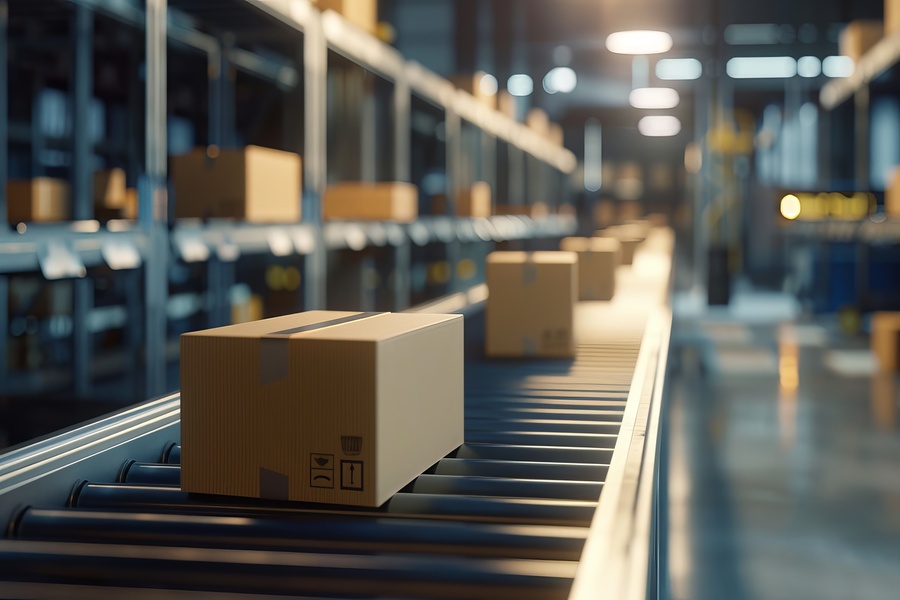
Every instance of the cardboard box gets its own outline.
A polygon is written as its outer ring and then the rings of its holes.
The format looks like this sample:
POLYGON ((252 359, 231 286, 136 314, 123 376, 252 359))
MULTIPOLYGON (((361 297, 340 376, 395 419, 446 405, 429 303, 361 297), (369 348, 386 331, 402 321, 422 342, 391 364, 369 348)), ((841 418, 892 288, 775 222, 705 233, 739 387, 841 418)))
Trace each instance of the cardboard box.
POLYGON ((531 108, 527 114, 526 119, 526 125, 541 135, 547 137, 549 133, 550 122, 547 113, 543 110, 539 108, 531 108))
POLYGON ((621 244, 616 238, 598 238, 568 237, 561 240, 560 249, 564 251, 576 252, 578 256, 579 299, 587 301, 607 301, 612 299, 615 293, 616 270, 621 262, 621 244))
POLYGON ((370 33, 375 34, 378 22, 378 9, 377 0, 313 0, 313 4, 317 6, 322 10, 332 10, 339 13, 346 19, 358 27, 370 33))
POLYGON ((463 318, 459 315, 311 311, 287 316, 185 334, 181 338, 181 391, 182 490, 189 492, 377 507, 463 441, 463 318))
POLYGON ((889 217, 896 218, 900 218, 900 165, 893 168, 888 178, 884 199, 884 206, 885 214, 889 217))
POLYGON ((637 247, 644 241, 645 237, 641 233, 641 229, 633 225, 618 225, 594 232, 596 237, 608 237, 616 239, 620 242, 621 248, 621 264, 626 265, 632 265, 637 247))
POLYGON ((343 182, 328 186, 324 193, 322 209, 324 220, 382 220, 404 222, 414 221, 418 215, 418 190, 415 185, 404 182, 385 182, 375 183, 353 182, 343 182))
POLYGON ((531 204, 497 204, 494 208, 494 213, 498 215, 512 215, 527 216, 536 219, 545 217, 550 214, 549 207, 545 202, 535 202, 531 204))
POLYGON ((554 144, 558 146, 564 146, 564 130, 562 126, 556 123, 550 123, 548 131, 548 139, 554 144))
POLYGON ((256 146, 247 146, 241 149, 225 150, 198 148, 188 154, 171 157, 171 179, 174 191, 175 212, 176 218, 232 218, 256 223, 297 222, 301 219, 302 167, 300 155, 256 146))
POLYGON ((900 32, 900 0, 884 0, 884 33, 885 37, 892 35, 896 33, 900 32))
POLYGON ((493 252, 487 257, 486 276, 489 292, 486 309, 486 355, 497 357, 536 356, 543 357, 571 357, 575 354, 574 328, 574 310, 578 295, 578 256, 573 252, 493 252))
POLYGON ((473 74, 464 74, 451 77, 451 82, 458 88, 470 94, 482 103, 493 109, 497 109, 497 93, 489 94, 485 93, 481 86, 482 78, 488 74, 482 71, 478 71, 473 74))
POLYGON ((120 209, 124 208, 127 202, 126 193, 126 175, 124 170, 120 168, 104 169, 93 172, 93 190, 94 204, 97 208, 120 209))
POLYGON ((517 119, 517 99, 505 90, 500 90, 497 95, 497 107, 500 112, 513 119, 517 119))
POLYGON ((457 216, 466 217, 485 218, 491 216, 492 207, 491 198, 491 190, 490 186, 487 182, 479 181, 467 187, 460 190, 457 196, 456 209, 457 216))
POLYGON ((126 197, 125 204, 122 210, 122 218, 134 220, 138 219, 138 193, 136 188, 126 188, 126 197))
POLYGON ((882 370, 891 372, 900 371, 900 312, 875 312, 872 317, 871 326, 871 350, 875 355, 882 370))
POLYGON ((883 37, 885 28, 881 21, 869 20, 859 20, 848 23, 841 33, 839 39, 839 54, 852 58, 855 63, 859 62, 863 55, 883 37))
POLYGON ((70 216, 69 186, 65 180, 45 177, 39 177, 29 180, 11 180, 7 182, 6 190, 8 217, 9 223, 14 224, 22 222, 53 222, 67 220, 70 216))

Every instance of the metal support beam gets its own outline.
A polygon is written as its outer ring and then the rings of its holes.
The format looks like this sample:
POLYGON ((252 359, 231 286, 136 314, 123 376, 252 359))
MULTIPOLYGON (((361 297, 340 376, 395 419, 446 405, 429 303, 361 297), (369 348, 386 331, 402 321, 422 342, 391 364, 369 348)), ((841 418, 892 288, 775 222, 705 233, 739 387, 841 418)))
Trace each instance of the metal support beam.
POLYGON ((402 311, 410 306, 411 288, 411 279, 410 275, 412 264, 412 243, 408 237, 404 236, 403 242, 394 248, 393 306, 393 310, 397 312, 402 311))
MULTIPOLYGON (((8 220, 6 189, 6 184, 8 176, 8 124, 9 120, 8 105, 8 90, 9 86, 7 34, 8 22, 8 1, 0 0, 0 123, 4 123, 0 130, 0 231, 5 231, 8 220)), ((4 357, 6 342, 5 337, 0 339, 0 344, 5 349, 0 351, 0 358, 4 357)), ((4 372, 6 361, 0 363, 0 375, 4 372)), ((0 313, 0 320, 5 320, 7 315, 0 313)))
MULTIPOLYGON (((321 225, 320 203, 327 183, 326 138, 327 104, 327 46, 320 15, 314 13, 309 20, 309 26, 304 32, 304 47, 305 139, 303 213, 305 221, 314 225, 321 225)), ((326 308, 326 256, 322 227, 314 227, 316 238, 315 250, 307 255, 304 264, 304 274, 305 310, 326 308)))
POLYGON ((145 172, 139 185, 140 222, 147 235, 149 249, 145 264, 145 296, 146 300, 145 319, 146 369, 145 390, 148 397, 158 396, 166 391, 166 359, 165 352, 167 324, 166 310, 168 291, 168 238, 167 234, 168 204, 166 183, 167 159, 166 116, 167 105, 166 70, 167 47, 166 28, 167 0, 146 0, 146 81, 145 172))
POLYGON ((9 304, 9 278, 4 275, 0 275, 0 382, 6 382, 10 379, 7 376, 9 361, 9 319, 10 315, 9 304))
POLYGON ((410 121, 411 109, 411 92, 408 80, 405 73, 401 73, 395 82, 393 93, 393 134, 394 162, 393 171, 395 180, 409 182, 411 178, 411 125, 410 121))
MULTIPOLYGON (((447 197, 447 214, 456 216, 456 204, 458 195, 462 185, 463 170, 462 141, 462 121, 459 115, 448 109, 445 116, 447 187, 446 191, 447 197)), ((461 286, 456 267, 461 257, 461 246, 457 237, 446 244, 446 259, 450 266, 450 279, 447 292, 461 291, 461 286)))
POLYGON ((870 187, 869 157, 870 149, 870 90, 868 85, 864 85, 857 90, 854 96, 854 133, 855 179, 857 191, 869 191, 870 187))

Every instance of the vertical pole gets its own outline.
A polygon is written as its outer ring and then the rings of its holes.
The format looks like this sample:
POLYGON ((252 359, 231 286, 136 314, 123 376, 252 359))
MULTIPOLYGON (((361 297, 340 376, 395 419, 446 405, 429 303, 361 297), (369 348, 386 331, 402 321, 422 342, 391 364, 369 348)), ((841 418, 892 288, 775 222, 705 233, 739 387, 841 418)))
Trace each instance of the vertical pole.
MULTIPOLYGON (((456 215, 456 204, 458 195, 462 185, 463 171, 462 142, 462 125, 460 116, 451 109, 447 108, 445 118, 447 173, 447 184, 446 188, 447 202, 447 210, 450 215, 456 215)), ((460 286, 456 267, 461 257, 461 244, 456 237, 446 245, 446 259, 450 267, 450 278, 447 292, 459 292, 460 286)))
MULTIPOLYGON (((7 382, 9 377, 7 377, 9 361, 9 318, 10 314, 9 307, 9 279, 6 275, 0 274, 0 382, 7 382)), ((0 385, 0 391, 6 385, 0 385)))
MULTIPOLYGON (((8 218, 6 191, 6 186, 8 175, 8 125, 9 121, 8 108, 8 59, 7 38, 8 16, 8 1, 0 0, 0 125, 0 176, 0 230, 5 230, 8 218)), ((5 352, 6 341, 4 337, 0 342, 3 347, 0 353, 5 352)), ((5 323, 7 317, 6 313, 0 313, 0 319, 5 323)), ((6 367, 6 362, 1 362, 0 367, 0 375, 6 367)))
POLYGON ((166 67, 166 20, 167 0, 146 0, 146 73, 145 174, 139 187, 140 222, 148 238, 148 252, 145 263, 145 290, 146 302, 145 319, 146 373, 145 388, 147 397, 159 396, 166 391, 166 361, 165 348, 167 324, 166 308, 168 293, 168 250, 167 235, 168 203, 166 183, 167 164, 166 114, 167 110, 166 67))
POLYGON ((857 90, 854 96, 854 129, 855 179, 857 191, 869 191, 870 187, 869 158, 870 148, 870 120, 869 116, 870 100, 870 90, 868 85, 864 85, 857 90))
POLYGON ((322 233, 320 204, 327 181, 326 143, 327 97, 327 47, 320 17, 314 10, 304 34, 304 48, 305 138, 303 220, 313 224, 316 238, 315 250, 306 256, 304 266, 304 278, 305 310, 326 308, 326 252, 322 233))
MULTIPOLYGON (((72 217, 76 220, 93 219, 92 171, 93 167, 93 142, 89 125, 93 78, 93 15, 90 8, 80 4, 75 7, 75 18, 72 36, 74 63, 70 96, 70 114, 72 119, 71 142, 71 168, 70 177, 71 185, 72 217)), ((75 280, 73 288, 73 362, 75 395, 85 397, 90 392, 91 374, 91 334, 88 328, 88 316, 93 304, 93 281, 87 277, 75 280)))
MULTIPOLYGON (((393 171, 395 180, 409 182, 411 178, 411 91, 405 73, 401 72, 395 82, 393 97, 394 157, 394 166, 393 171)), ((408 237, 404 236, 403 242, 394 247, 393 311, 401 311, 409 307, 411 294, 411 282, 410 278, 412 254, 411 243, 408 237)))
POLYGON ((222 95, 223 87, 221 81, 224 76, 222 69, 223 65, 223 48, 218 45, 218 50, 208 55, 207 59, 208 79, 208 108, 207 121, 208 125, 207 140, 207 145, 221 147, 223 143, 222 124, 222 95))
POLYGON ((377 105, 375 85, 375 76, 370 73, 366 72, 363 78, 362 92, 360 109, 360 168, 361 180, 367 182, 377 182, 377 160, 378 136, 380 128, 377 122, 377 105))

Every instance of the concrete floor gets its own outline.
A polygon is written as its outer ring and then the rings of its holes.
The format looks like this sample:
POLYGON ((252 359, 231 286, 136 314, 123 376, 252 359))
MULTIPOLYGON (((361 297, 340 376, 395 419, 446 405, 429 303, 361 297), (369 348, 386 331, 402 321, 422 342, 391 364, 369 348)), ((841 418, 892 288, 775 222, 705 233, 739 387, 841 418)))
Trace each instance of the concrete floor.
POLYGON ((863 339, 848 339, 820 324, 807 325, 775 324, 790 315, 773 314, 769 321, 721 312, 676 317, 672 358, 675 364, 668 415, 667 523, 665 596, 679 600, 728 599, 900 599, 900 434, 898 430, 899 378, 875 372, 863 339))

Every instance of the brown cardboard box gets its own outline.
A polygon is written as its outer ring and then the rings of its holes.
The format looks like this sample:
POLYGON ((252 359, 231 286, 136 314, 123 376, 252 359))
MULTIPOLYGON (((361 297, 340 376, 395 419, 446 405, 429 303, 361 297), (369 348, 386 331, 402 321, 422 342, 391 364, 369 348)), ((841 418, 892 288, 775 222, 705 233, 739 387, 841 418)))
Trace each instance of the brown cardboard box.
POLYGON ((261 320, 263 317, 263 306, 262 297, 257 294, 251 294, 243 301, 239 303, 233 303, 231 306, 231 324, 237 324, 261 320))
POLYGON ((332 10, 339 13, 346 19, 358 27, 370 33, 375 34, 378 22, 378 9, 377 0, 313 0, 313 4, 317 6, 322 10, 332 10))
POLYGON ((841 55, 851 57, 857 64, 862 56, 884 36, 884 25, 881 21, 869 20, 858 20, 848 23, 841 33, 839 39, 839 50, 841 55))
POLYGON ((324 220, 384 220, 404 222, 414 221, 418 215, 418 191, 415 185, 404 182, 382 182, 376 183, 354 182, 343 182, 328 186, 325 190, 322 209, 324 220))
POLYGON ((54 222, 68 219, 70 215, 69 187, 66 181, 59 179, 44 177, 38 177, 30 180, 11 180, 7 182, 6 192, 7 198, 8 221, 13 224, 24 222, 54 222))
POLYGON ((460 190, 457 196, 456 209, 457 216, 466 217, 485 218, 490 216, 492 211, 491 198, 491 190, 490 186, 487 182, 479 181, 467 187, 460 190))
POLYGON ((127 201, 126 196, 126 175, 124 170, 120 168, 112 168, 103 170, 95 171, 93 175, 93 186, 94 206, 100 208, 117 209, 121 209, 125 207, 127 201))
POLYGON ((548 131, 548 139, 556 145, 560 146, 564 146, 564 129, 560 124, 556 123, 550 123, 548 131))
POLYGON ((885 37, 892 35, 896 33, 900 32, 900 0, 884 0, 884 33, 885 37))
POLYGON ((877 312, 872 315, 871 334, 871 348, 877 359, 881 369, 885 371, 900 371, 900 312, 877 312))
POLYGON ((543 110, 539 108, 531 108, 527 114, 526 119, 526 125, 541 135, 547 137, 549 133, 550 122, 547 113, 543 110))
POLYGON ((300 156, 294 153, 255 146, 247 146, 241 149, 208 151, 204 148, 198 148, 188 154, 171 157, 171 178, 174 191, 175 212, 176 218, 234 218, 256 223, 297 222, 301 217, 301 190, 302 168, 300 156))
POLYGON ((617 239, 621 245, 621 264, 626 265, 632 265, 633 263, 635 252, 639 244, 644 241, 646 234, 642 234, 642 228, 634 225, 618 225, 601 230, 595 231, 595 236, 603 238, 608 237, 617 239))
POLYGON ((517 99, 505 90, 500 90, 497 95, 497 108, 502 113, 513 119, 517 119, 517 99))
POLYGON ((575 304, 578 296, 578 279, 577 254, 570 252, 493 252, 487 257, 486 276, 489 292, 486 309, 486 355, 504 357, 522 356, 565 357, 573 356, 575 352, 573 325, 575 304))
POLYGON ((122 218, 135 220, 138 219, 138 196, 137 189, 133 188, 126 188, 126 197, 125 204, 122 210, 122 218))
POLYGON ((486 94, 482 89, 481 84, 482 78, 488 74, 482 71, 478 71, 473 74, 464 74, 451 77, 451 81, 456 87, 469 93, 482 103, 493 109, 497 109, 497 93, 491 94, 486 94))
POLYGON ((616 270, 621 261, 621 244, 616 238, 598 238, 568 237, 561 240, 560 249, 564 251, 576 252, 578 256, 579 299, 589 301, 607 301, 612 299, 615 293, 616 270))
POLYGON ((889 217, 896 218, 900 217, 900 165, 893 169, 888 178, 888 182, 886 187, 884 199, 884 206, 885 214, 889 217))
POLYGON ((463 442, 463 317, 456 315, 311 311, 287 316, 185 334, 181 338, 181 391, 182 491, 191 492, 376 507, 463 442))

